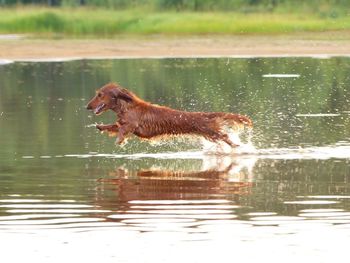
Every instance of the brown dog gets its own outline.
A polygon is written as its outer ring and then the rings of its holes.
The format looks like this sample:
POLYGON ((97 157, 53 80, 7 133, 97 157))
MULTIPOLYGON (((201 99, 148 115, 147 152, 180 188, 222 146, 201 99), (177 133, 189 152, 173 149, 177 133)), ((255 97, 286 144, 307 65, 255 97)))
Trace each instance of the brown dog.
POLYGON ((150 139, 161 136, 180 135, 194 135, 201 136, 213 142, 223 141, 232 147, 238 146, 229 139, 227 132, 227 128, 234 128, 246 125, 252 128, 252 121, 247 117, 237 114, 218 112, 189 112, 172 109, 171 108, 152 104, 141 99, 131 92, 114 83, 110 83, 96 91, 96 95, 88 104, 86 108, 93 111, 96 115, 98 115, 110 109, 117 114, 118 120, 115 124, 107 125, 97 125, 96 127, 101 131, 106 131, 111 135, 117 135, 116 143, 122 144, 127 137, 132 134, 144 139, 150 139))

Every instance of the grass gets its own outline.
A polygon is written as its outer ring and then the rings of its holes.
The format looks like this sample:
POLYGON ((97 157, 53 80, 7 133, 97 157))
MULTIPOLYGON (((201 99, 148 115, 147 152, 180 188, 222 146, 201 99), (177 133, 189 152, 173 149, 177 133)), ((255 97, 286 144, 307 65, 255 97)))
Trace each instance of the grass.
POLYGON ((333 18, 325 17, 310 13, 295 14, 291 13, 250 13, 246 14, 231 12, 159 12, 155 11, 147 12, 140 10, 126 10, 122 11, 99 9, 78 8, 74 9, 64 8, 34 8, 22 7, 13 9, 0 9, 0 33, 21 33, 47 37, 58 35, 80 37, 90 36, 101 37, 112 37, 119 34, 172 34, 176 35, 195 34, 275 34, 301 32, 319 32, 350 29, 350 17, 345 15, 333 18))

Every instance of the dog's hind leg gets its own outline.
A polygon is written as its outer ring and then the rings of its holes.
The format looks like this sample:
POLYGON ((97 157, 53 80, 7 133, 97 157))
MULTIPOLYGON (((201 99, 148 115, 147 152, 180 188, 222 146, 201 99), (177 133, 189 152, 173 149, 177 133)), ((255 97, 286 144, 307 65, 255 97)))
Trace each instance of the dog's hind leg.
POLYGON ((238 147, 239 145, 232 142, 229 138, 227 134, 223 134, 220 139, 226 143, 233 148, 238 147))
POLYGON ((215 142, 222 141, 226 143, 231 147, 234 148, 240 146, 234 143, 233 143, 227 134, 220 131, 208 130, 207 129, 205 136, 205 138, 209 139, 211 141, 215 142))

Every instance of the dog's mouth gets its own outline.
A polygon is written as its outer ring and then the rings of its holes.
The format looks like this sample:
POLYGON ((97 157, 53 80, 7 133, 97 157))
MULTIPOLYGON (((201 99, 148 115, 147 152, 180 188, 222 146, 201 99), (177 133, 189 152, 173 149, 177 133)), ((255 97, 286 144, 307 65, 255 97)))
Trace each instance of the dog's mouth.
POLYGON ((106 104, 103 103, 99 105, 93 110, 95 111, 93 111, 95 115, 99 115, 100 114, 104 111, 106 104))

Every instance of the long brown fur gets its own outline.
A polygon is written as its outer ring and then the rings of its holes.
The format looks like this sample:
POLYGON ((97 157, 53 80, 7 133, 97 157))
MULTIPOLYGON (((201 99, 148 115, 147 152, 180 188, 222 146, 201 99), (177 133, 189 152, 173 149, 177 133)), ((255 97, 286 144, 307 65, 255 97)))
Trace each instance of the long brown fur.
POLYGON ((96 95, 88 104, 86 108, 89 110, 93 110, 96 116, 108 110, 114 111, 119 119, 115 124, 95 126, 101 131, 106 131, 112 136, 117 136, 116 143, 122 144, 127 137, 132 134, 144 139, 152 139, 160 136, 183 135, 194 135, 201 136, 213 142, 223 141, 233 147, 238 146, 229 139, 226 128, 234 128, 245 125, 252 128, 252 122, 248 117, 238 114, 219 112, 189 112, 178 110, 163 106, 152 104, 141 99, 131 92, 114 83, 109 83, 96 91, 96 95))

